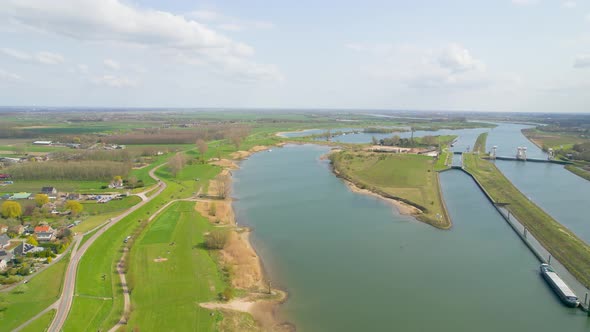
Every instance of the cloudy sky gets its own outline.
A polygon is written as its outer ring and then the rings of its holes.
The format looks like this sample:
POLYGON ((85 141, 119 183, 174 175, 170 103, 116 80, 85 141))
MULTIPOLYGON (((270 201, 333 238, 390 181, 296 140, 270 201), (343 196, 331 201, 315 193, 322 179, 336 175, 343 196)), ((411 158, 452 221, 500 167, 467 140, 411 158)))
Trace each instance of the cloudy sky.
POLYGON ((88 106, 237 107, 292 108, 443 109, 498 111, 590 112, 590 1, 541 0, 349 1, 269 1, 121 0, 1 0, 0 8, 0 105, 88 106))

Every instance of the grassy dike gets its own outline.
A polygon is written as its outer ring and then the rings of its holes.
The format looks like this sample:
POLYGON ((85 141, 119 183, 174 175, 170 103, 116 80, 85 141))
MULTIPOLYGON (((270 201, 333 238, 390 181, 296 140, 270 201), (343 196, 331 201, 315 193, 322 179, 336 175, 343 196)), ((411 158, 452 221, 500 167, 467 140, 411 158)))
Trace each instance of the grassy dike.
MULTIPOLYGON (((207 183, 209 178, 219 171, 219 167, 208 165, 191 165, 186 168, 178 178, 173 178, 164 166, 155 173, 169 185, 160 195, 113 226, 97 239, 81 259, 76 279, 76 288, 73 303, 64 327, 64 331, 105 330, 114 326, 121 316, 123 309, 123 295, 116 269, 116 262, 120 257, 124 238, 131 234, 138 226, 140 221, 147 218, 167 202, 173 199, 190 197, 196 186, 207 183), (195 181, 192 172, 203 174, 202 179, 195 181)), ((166 161, 161 159, 160 164, 166 161)), ((157 163, 154 167, 160 166, 157 163)))
POLYGON ((496 203, 508 203, 506 207, 551 254, 557 259, 586 287, 590 287, 590 247, 569 230, 558 222, 532 202, 513 185, 497 168, 493 163, 482 159, 475 155, 465 153, 463 157, 464 168, 476 178, 496 203))
POLYGON ((486 144, 488 135, 488 131, 484 133, 480 134, 477 138, 473 148, 473 152, 481 154, 485 154, 486 152, 486 144))
POLYGON ((421 155, 403 154, 392 154, 361 152, 343 151, 329 155, 337 175, 354 184, 361 189, 367 189, 372 192, 413 206, 421 211, 414 216, 419 220, 441 229, 447 229, 451 227, 451 221, 446 210, 440 189, 438 174, 435 170, 435 160, 431 157, 421 155))

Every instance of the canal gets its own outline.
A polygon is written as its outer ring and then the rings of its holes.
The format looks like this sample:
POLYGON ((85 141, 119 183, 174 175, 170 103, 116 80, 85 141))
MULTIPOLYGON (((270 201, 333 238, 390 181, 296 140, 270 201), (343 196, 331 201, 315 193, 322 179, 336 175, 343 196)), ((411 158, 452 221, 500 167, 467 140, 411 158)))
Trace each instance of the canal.
POLYGON ((331 174, 328 162, 319 158, 329 150, 322 147, 307 145, 275 149, 270 153, 258 153, 243 162, 241 169, 234 172, 234 205, 239 223, 253 227, 253 243, 264 261, 266 269, 273 283, 289 291, 289 299, 280 309, 282 316, 297 325, 299 331, 359 331, 363 330, 440 331, 550 331, 554 330, 585 331, 590 327, 590 321, 580 310, 564 308, 539 275, 537 261, 485 198, 470 178, 458 171, 450 171, 440 175, 443 191, 454 226, 450 231, 441 231, 401 215, 387 203, 377 198, 350 192, 342 181, 331 174))

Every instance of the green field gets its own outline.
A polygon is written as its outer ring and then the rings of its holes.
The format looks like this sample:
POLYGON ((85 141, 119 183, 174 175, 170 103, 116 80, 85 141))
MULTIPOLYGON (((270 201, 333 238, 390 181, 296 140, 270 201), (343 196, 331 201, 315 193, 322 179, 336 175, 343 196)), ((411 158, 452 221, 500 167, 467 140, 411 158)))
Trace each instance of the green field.
POLYGON ((55 314, 55 310, 51 310, 46 313, 32 322, 20 331, 27 332, 42 332, 47 331, 53 319, 55 314))
POLYGON ((426 156, 409 154, 361 153, 343 151, 330 156, 335 168, 341 176, 362 188, 367 189, 385 196, 401 200, 417 207, 424 212, 416 217, 436 227, 445 229, 451 227, 451 222, 447 215, 439 188, 438 173, 434 171, 434 158, 426 156))
POLYGON ((217 312, 210 316, 211 311, 201 308, 198 303, 216 300, 216 296, 227 286, 222 280, 215 262, 206 250, 202 248, 203 234, 213 229, 208 221, 194 210, 195 202, 179 202, 173 204, 162 214, 153 221, 135 243, 131 251, 128 282, 133 288, 131 299, 134 308, 128 327, 142 331, 213 331, 222 313, 217 312), (153 262, 157 258, 167 258, 165 262, 153 262))
POLYGON ((95 201, 87 201, 81 202, 84 208, 83 212, 87 214, 94 215, 107 213, 112 212, 117 212, 126 210, 141 201, 141 198, 137 196, 129 196, 121 199, 115 199, 110 201, 106 203, 98 203, 95 201))
POLYGON ((15 193, 20 192, 39 193, 42 187, 51 186, 55 187, 58 191, 63 192, 95 193, 114 192, 120 192, 120 190, 110 189, 101 189, 101 187, 107 184, 106 182, 96 181, 77 181, 73 180, 69 181, 61 180, 37 180, 27 181, 15 180, 13 185, 0 186, 0 193, 15 193))
POLYGON ((219 172, 219 167, 205 164, 186 167, 191 170, 180 174, 178 178, 173 178, 165 165, 155 172, 168 186, 161 194, 113 226, 97 239, 81 259, 76 280, 76 293, 70 313, 64 327, 64 331, 76 331, 106 329, 110 328, 116 324, 121 316, 123 309, 123 296, 115 266, 120 257, 124 238, 132 233, 135 228, 139 225, 138 221, 149 217, 167 202, 173 199, 191 197, 195 187, 204 185, 219 172), (91 317, 87 316, 89 312, 94 314, 91 317), (194 181, 197 177, 200 181, 194 181))
POLYGON ((590 247, 568 229, 559 223, 531 201, 524 195, 497 169, 495 165, 472 154, 464 154, 464 166, 481 184, 497 203, 508 203, 506 207, 553 256, 557 259, 581 282, 587 287, 590 286, 590 247))
POLYGON ((7 304, 7 308, 0 316, 0 331, 10 331, 19 326, 45 309, 59 298, 62 289, 64 276, 67 265, 69 261, 70 253, 62 259, 30 279, 28 283, 16 287, 23 287, 24 292, 19 294, 14 290, 0 294, 7 304))

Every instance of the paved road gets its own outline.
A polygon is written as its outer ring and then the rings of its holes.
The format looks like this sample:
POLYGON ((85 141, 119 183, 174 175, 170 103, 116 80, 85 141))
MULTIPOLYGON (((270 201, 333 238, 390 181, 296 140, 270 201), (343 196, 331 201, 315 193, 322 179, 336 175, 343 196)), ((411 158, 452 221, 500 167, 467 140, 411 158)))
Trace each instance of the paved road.
POLYGON ((141 202, 132 207, 122 214, 110 220, 103 228, 98 231, 80 247, 78 251, 72 253, 72 257, 67 268, 62 295, 58 301, 57 310, 56 314, 48 330, 50 332, 56 332, 61 331, 71 307, 75 288, 76 274, 79 262, 86 251, 95 241, 99 237, 107 230, 113 226, 118 222, 130 214, 143 206, 161 193, 166 188, 166 184, 158 179, 154 173, 157 169, 166 164, 163 164, 149 171, 149 175, 159 183, 159 188, 157 192, 144 200, 143 197, 141 202))

